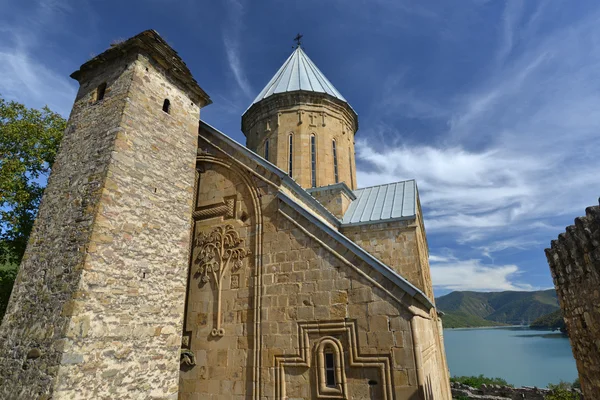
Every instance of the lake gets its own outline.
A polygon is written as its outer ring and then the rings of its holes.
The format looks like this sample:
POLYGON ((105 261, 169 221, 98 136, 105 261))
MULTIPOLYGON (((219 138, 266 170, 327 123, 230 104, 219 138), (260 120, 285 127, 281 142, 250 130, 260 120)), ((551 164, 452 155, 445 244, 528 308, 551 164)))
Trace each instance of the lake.
POLYGON ((571 350, 568 338, 560 334, 547 331, 536 331, 520 327, 498 328, 444 329, 444 340, 448 363, 451 376, 469 376, 482 374, 489 377, 499 377, 516 386, 531 386, 546 387, 548 383, 557 383, 561 381, 573 382, 577 377, 576 365, 571 350))

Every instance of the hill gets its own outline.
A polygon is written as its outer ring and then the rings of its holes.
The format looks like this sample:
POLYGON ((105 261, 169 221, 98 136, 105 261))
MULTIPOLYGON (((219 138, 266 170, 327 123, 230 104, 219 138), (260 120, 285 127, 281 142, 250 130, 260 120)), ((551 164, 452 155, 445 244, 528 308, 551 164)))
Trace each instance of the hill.
POLYGON ((559 309, 555 289, 548 290, 527 292, 522 291, 486 292, 456 291, 436 299, 436 303, 439 309, 446 314, 442 317, 445 326, 450 328, 507 325, 526 325, 543 316, 551 313, 559 309))
POLYGON ((560 309, 559 309, 551 313, 543 316, 537 319, 530 324, 530 328, 535 329, 548 329, 555 330, 557 329, 564 333, 566 330, 564 320, 560 309))

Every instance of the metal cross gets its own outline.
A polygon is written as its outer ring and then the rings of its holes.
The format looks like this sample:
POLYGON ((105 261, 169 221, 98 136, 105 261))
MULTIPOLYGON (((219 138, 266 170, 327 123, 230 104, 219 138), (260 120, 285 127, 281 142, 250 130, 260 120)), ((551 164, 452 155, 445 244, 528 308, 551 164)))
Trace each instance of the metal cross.
POLYGON ((301 45, 301 40, 303 36, 304 35, 302 35, 298 33, 296 37, 292 40, 296 41, 296 47, 300 47, 301 45))

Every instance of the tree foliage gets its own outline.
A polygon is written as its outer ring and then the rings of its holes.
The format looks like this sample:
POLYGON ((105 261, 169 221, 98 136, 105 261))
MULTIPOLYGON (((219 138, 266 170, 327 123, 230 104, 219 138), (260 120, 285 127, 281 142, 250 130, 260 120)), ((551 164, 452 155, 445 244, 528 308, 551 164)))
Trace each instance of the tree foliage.
POLYGON ((25 250, 26 243, 32 228, 48 174, 56 156, 67 122, 58 114, 53 112, 47 106, 40 110, 28 108, 22 104, 12 101, 7 101, 0 96, 0 240, 3 244, 0 248, 0 260, 6 260, 12 264, 18 264, 25 250))
POLYGON ((572 384, 562 381, 558 384, 549 384, 548 387, 552 392, 550 394, 546 395, 545 400, 580 400, 581 398, 578 393, 577 393, 572 390, 578 382, 578 379, 572 384))
POLYGON ((0 263, 0 323, 2 319, 6 310, 11 293, 14 282, 17 274, 18 266, 17 264, 7 263, 0 263))
POLYGON ((490 385, 491 384, 495 385, 508 386, 514 386, 507 383, 507 381, 501 378, 496 377, 496 378, 485 377, 482 373, 478 376, 454 376, 450 378, 450 382, 456 382, 467 385, 471 387, 477 388, 481 388, 481 385, 484 384, 490 385))

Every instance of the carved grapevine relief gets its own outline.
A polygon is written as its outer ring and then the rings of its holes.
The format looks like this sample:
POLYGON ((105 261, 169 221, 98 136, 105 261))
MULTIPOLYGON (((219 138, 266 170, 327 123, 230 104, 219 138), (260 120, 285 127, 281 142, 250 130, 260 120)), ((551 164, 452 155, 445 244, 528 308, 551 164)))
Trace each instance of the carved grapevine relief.
POLYGON ((243 259, 249 255, 250 251, 243 247, 244 241, 234 229, 232 225, 227 225, 218 227, 208 234, 203 233, 197 236, 194 244, 199 250, 194 262, 198 266, 194 276, 200 279, 202 284, 212 281, 215 284, 217 309, 216 320, 216 326, 211 330, 211 335, 220 337, 224 336, 224 330, 221 326, 221 308, 222 304, 221 299, 223 278, 228 273, 230 269, 234 272, 240 269, 243 264, 243 259))

